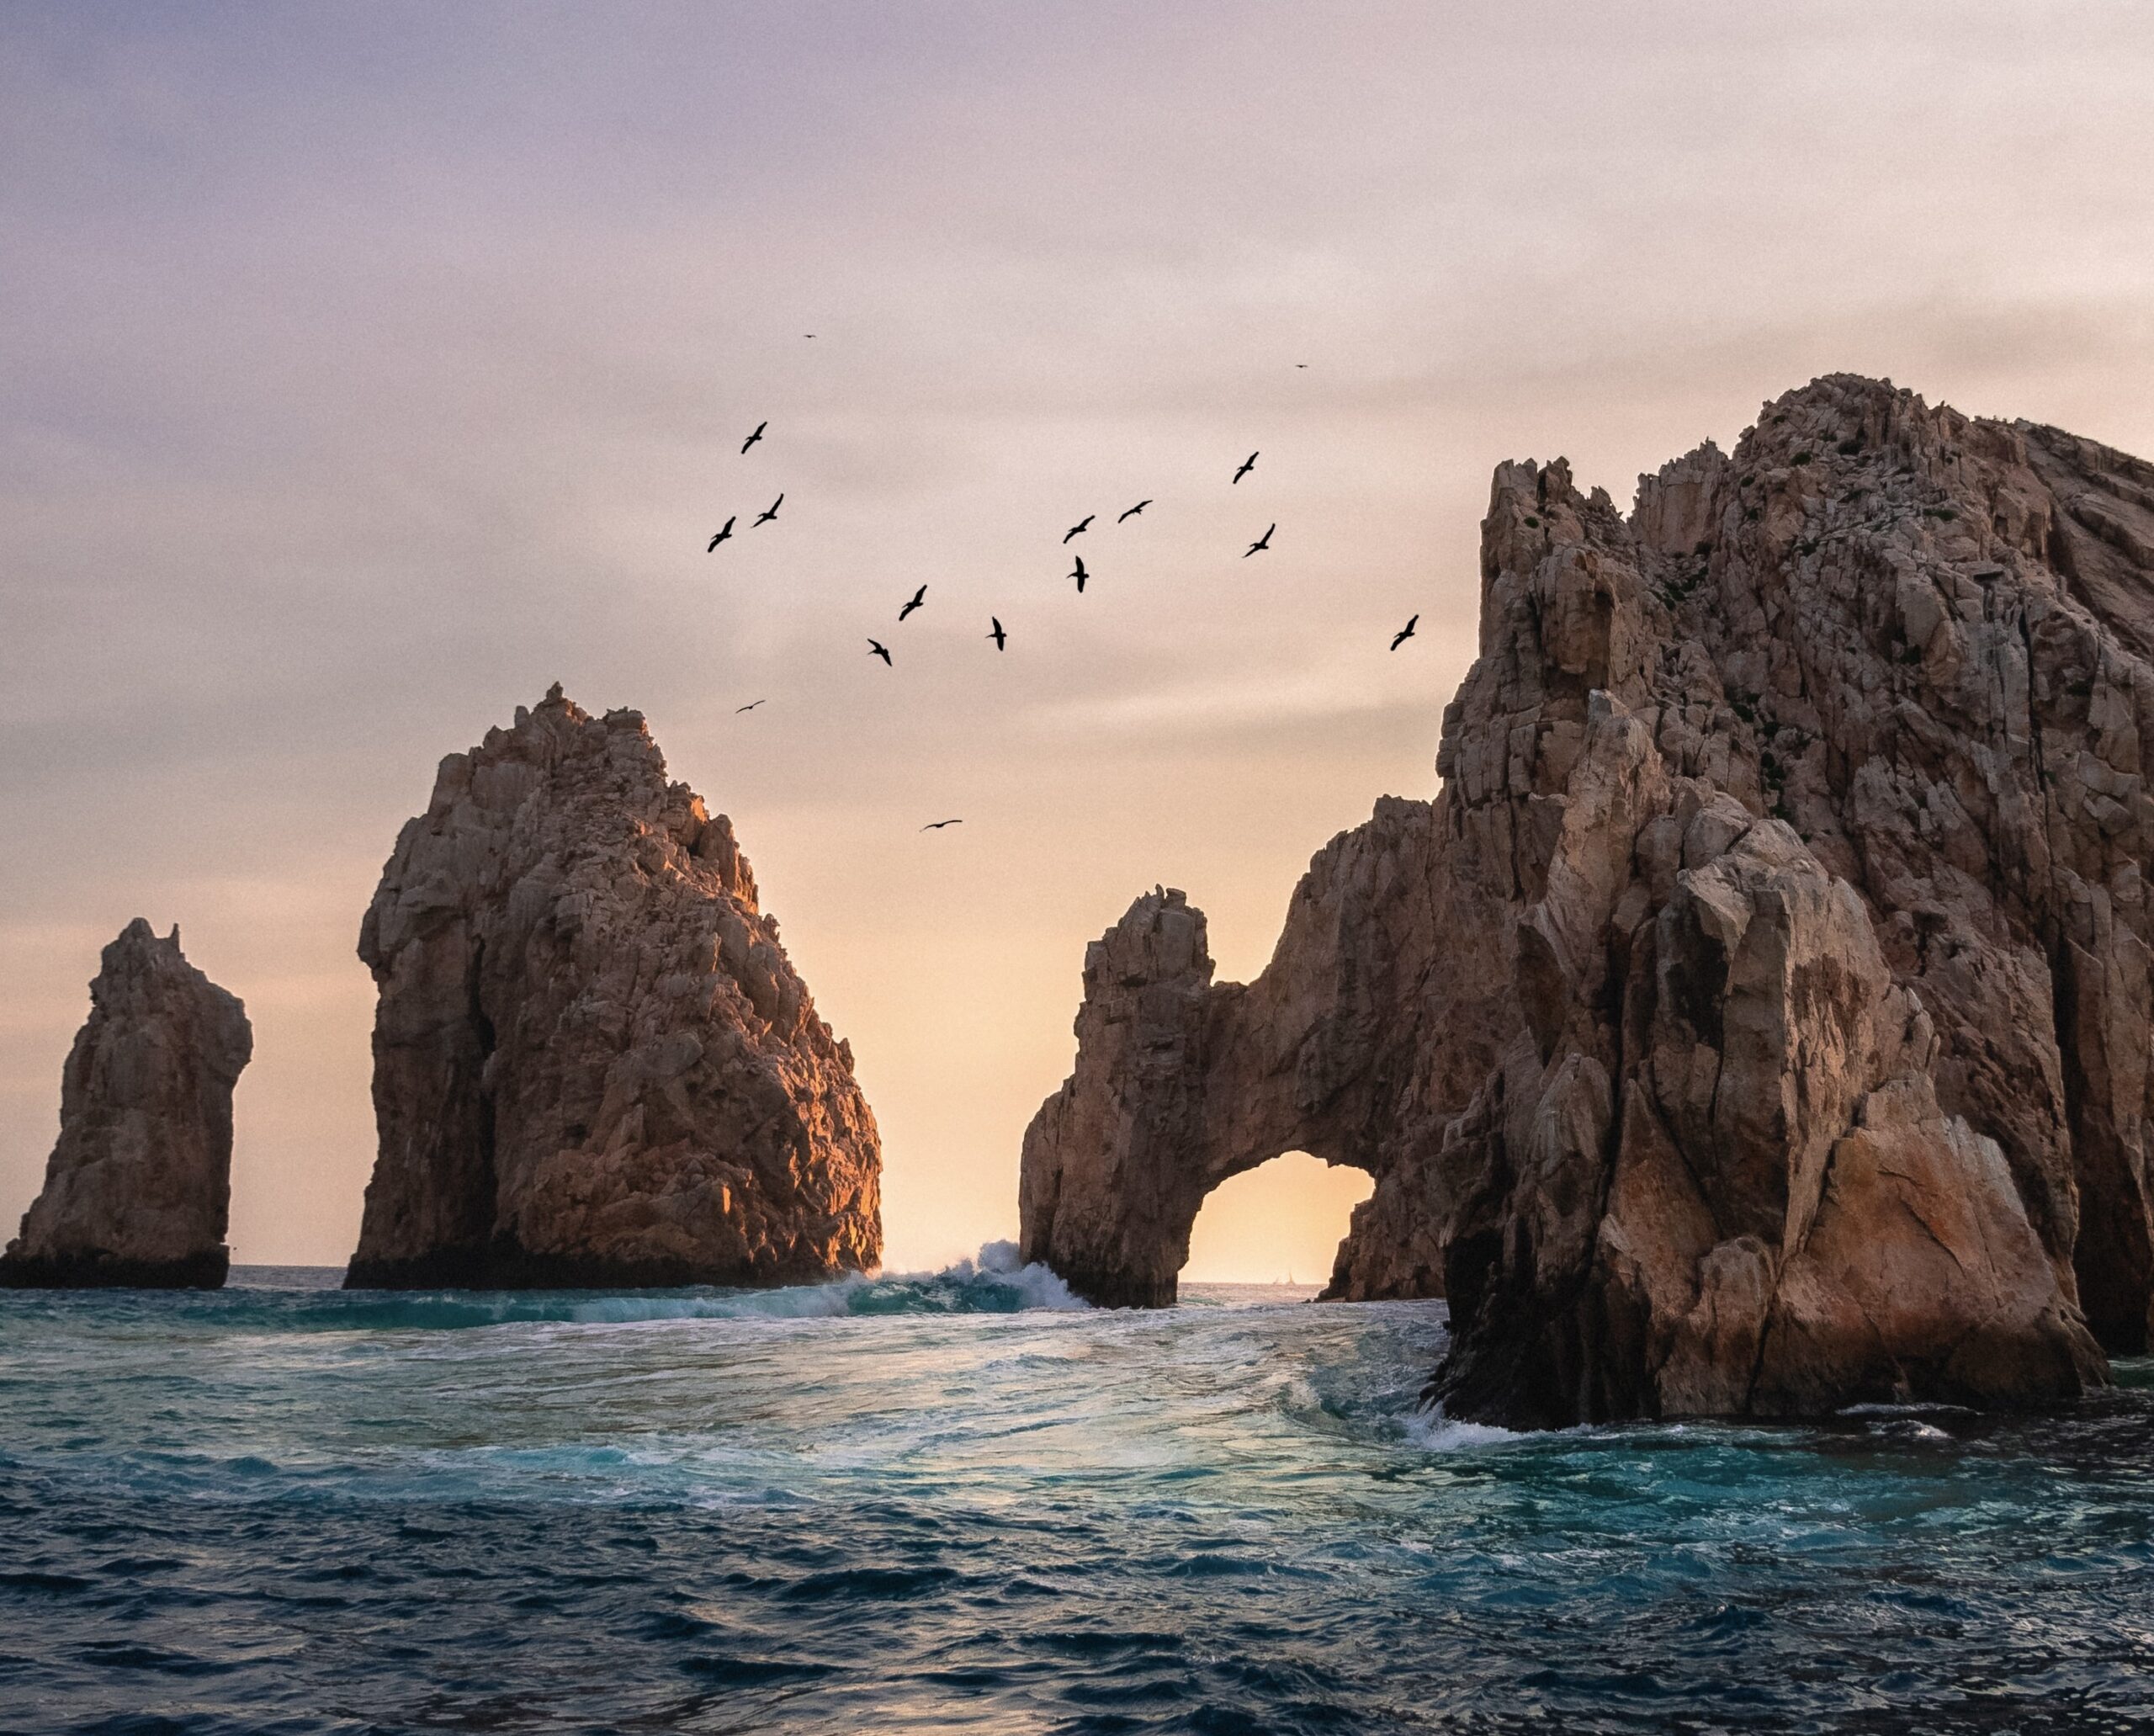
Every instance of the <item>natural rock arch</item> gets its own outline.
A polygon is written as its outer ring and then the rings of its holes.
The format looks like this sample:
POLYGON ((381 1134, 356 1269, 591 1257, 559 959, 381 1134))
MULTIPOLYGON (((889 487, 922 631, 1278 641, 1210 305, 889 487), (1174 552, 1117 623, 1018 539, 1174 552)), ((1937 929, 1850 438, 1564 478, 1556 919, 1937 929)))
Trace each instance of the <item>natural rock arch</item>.
POLYGON ((2154 908, 2144 879, 2154 826, 2154 466, 2049 427, 1970 420, 1884 383, 1833 375, 1773 402, 1729 457, 1709 444, 1643 479, 1629 518, 1556 463, 1499 465, 1483 529, 1480 656, 1445 714, 1434 804, 1389 801, 1312 863, 1270 967, 1248 987, 1211 985, 1200 918, 1177 894, 1155 891, 1088 953, 1076 1072, 1027 1130, 1021 1192, 1026 1247, 1101 1301, 1170 1300, 1177 1234, 1210 1179, 1290 1144, 1369 1168, 1380 1182, 1342 1252, 1339 1294, 1382 1293, 1440 1246, 1453 1336, 1433 1389, 1454 1415, 1518 1427, 1677 1415, 1815 1415, 1864 1399, 2052 1402, 2107 1378, 2100 1346, 2135 1354, 2154 1339, 2154 908))
POLYGON ((1026 1259, 1046 1261, 1088 1299, 1107 1305, 1170 1305, 1198 1209, 1218 1185, 1292 1151, 1365 1171, 1376 1179, 1376 1194, 1356 1209, 1327 1294, 1354 1298, 1440 1294, 1442 1206, 1423 1187, 1441 1128, 1440 1051, 1398 1010, 1426 1004, 1421 978, 1438 953, 1426 900, 1395 895, 1425 874, 1434 810, 1430 804, 1385 799, 1369 824, 1338 837, 1316 857, 1297 891, 1274 959, 1253 984, 1214 984, 1204 916, 1175 889, 1147 893, 1086 953, 1076 1070, 1027 1128, 1020 1175, 1021 1237, 1026 1259))

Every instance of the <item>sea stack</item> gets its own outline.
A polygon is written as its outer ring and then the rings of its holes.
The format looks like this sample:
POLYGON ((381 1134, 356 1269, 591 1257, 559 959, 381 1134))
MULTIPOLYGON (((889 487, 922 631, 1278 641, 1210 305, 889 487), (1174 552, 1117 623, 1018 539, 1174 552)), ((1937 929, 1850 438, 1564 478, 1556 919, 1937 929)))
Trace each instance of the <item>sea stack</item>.
MULTIPOLYGON (((1157 1213, 1159 1167, 1218 1174, 1287 1139, 1381 1176, 1340 1257, 1339 1293, 1378 1293, 1437 1245, 1454 1336, 1430 1391, 1451 1415, 1521 1427, 1678 1415, 1814 1416, 1858 1402, 2055 1403, 2106 1379, 2104 1352, 2146 1349, 2154 1290, 2147 858, 2154 846, 2154 466, 2048 427, 1971 419, 1885 383, 1842 374, 1770 402, 1730 456, 1708 444, 1642 480, 1627 517, 1557 463, 1500 465, 1482 532, 1480 655, 1445 715, 1433 804, 1390 803, 1320 855, 1294 898, 1277 957, 1254 984, 1196 986, 1145 955, 1087 981, 1088 1006, 1117 994, 1154 1018, 1140 1039, 1081 1026, 1078 1070, 1028 1132, 1021 1189, 1027 1250, 1048 1260, 1143 1242, 1112 1215, 1157 1213)), ((1074 1277, 1111 1298, 1115 1275, 1074 1277)))
POLYGON ((640 713, 589 715, 554 687, 542 703, 441 765, 427 812, 405 825, 362 926, 359 952, 378 984, 374 1087, 379 1150, 347 1282, 349 1287, 764 1285, 815 1281, 875 1266, 880 1257, 879 1139, 845 1043, 833 1038, 781 947, 729 822, 667 773, 640 713))
POLYGON ((252 1054, 252 1032, 241 1001, 212 982, 183 956, 178 929, 162 939, 139 917, 103 950, 100 974, 91 985, 92 1012, 78 1033, 63 1070, 60 1137, 49 1160, 44 1187, 0 1260, 0 1287, 120 1287, 216 1288, 225 1282, 234 1086, 252 1054))

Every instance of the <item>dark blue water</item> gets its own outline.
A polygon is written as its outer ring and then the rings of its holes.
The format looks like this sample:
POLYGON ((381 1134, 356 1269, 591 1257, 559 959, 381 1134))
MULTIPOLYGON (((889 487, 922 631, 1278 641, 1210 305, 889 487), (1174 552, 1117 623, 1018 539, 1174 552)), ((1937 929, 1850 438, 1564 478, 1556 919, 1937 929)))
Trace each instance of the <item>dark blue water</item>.
POLYGON ((1635 1427, 1526 1438, 1417 1420, 1412 1399, 1444 1336, 1441 1305, 1303 1306, 1274 1291, 1204 1290, 1170 1314, 1075 1311, 1042 1274, 955 1273, 768 1293, 385 1297, 325 1290, 329 1274, 252 1270, 222 1294, 0 1295, 0 1729, 43 1732, 692 1731, 696 1732, 2119 1731, 2154 1728, 2154 1369, 2071 1416, 1990 1422, 1955 1413, 1851 1416, 1820 1428, 1635 1427))

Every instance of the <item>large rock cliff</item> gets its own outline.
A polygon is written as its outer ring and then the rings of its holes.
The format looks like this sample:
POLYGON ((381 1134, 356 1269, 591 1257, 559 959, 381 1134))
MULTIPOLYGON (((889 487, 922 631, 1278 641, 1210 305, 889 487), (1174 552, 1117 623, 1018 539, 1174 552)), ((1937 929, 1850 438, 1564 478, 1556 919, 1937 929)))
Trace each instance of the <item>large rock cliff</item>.
POLYGON ((475 749, 443 760, 427 811, 405 826, 362 926, 359 951, 379 985, 374 1090, 380 1148, 347 1283, 352 1287, 770 1284, 820 1280, 879 1260, 879 1141, 845 1043, 834 1039, 783 953, 728 820, 675 782, 637 712, 589 716, 555 689, 475 749))
POLYGON ((1202 1182, 1222 1161, 1212 1130, 1294 1105, 1305 1149, 1342 1108, 1380 1185, 1341 1253, 1338 1291, 1371 1294, 1440 1245, 1455 1338, 1433 1389, 1453 1414, 1531 1425, 1634 1415, 1810 1414, 1869 1398, 2040 1403, 2104 1378, 2101 1351, 2146 1348, 2154 1286, 2149 1151, 2149 910, 2141 871, 2154 830, 2142 767, 2154 731, 2154 467, 2051 428, 1970 419, 1876 381, 1834 375, 1771 403, 1730 458, 1708 445, 1642 480, 1628 519, 1557 464, 1500 466, 1483 528, 1481 654, 1446 714, 1434 804, 1390 804, 1321 854, 1297 894, 1274 964, 1249 988, 1207 987, 1206 1012, 1138 1045, 1144 1069, 1116 1064, 1113 1007, 1157 991, 1150 960, 1088 975, 1077 1072, 1027 1136, 1027 1248, 1053 1263, 1141 1235, 1100 1229, 1127 1191, 1106 1178, 1158 1165, 1202 1182), (1398 953, 1347 964, 1329 937, 1394 937, 1398 953), (1393 872, 1340 879, 1334 863, 1376 858, 1393 872), (1250 1054, 1294 1058, 1292 1070, 1235 1068, 1250 1054))
POLYGON ((0 1261, 0 1287, 219 1287, 226 1279, 233 1088, 252 1054, 252 1032, 240 1000, 216 985, 183 956, 178 930, 162 939, 139 917, 103 950, 100 974, 91 985, 92 1012, 76 1038, 63 1072, 60 1136, 49 1160, 44 1187, 0 1261))

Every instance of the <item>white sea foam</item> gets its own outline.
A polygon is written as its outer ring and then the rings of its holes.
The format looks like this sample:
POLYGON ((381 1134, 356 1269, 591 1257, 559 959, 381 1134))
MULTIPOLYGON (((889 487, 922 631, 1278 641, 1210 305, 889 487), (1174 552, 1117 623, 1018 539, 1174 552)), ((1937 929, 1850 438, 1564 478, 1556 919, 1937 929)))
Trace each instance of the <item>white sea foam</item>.
POLYGON ((755 1318, 808 1319, 883 1314, 1082 1311, 1090 1307, 1045 1265, 1022 1263, 1014 1242, 999 1241, 984 1245, 976 1256, 936 1271, 855 1274, 823 1284, 693 1296, 615 1294, 570 1303, 564 1317, 575 1324, 606 1325, 690 1319, 755 1318))
POLYGON ((1426 1450, 1445 1452, 1519 1444, 1532 1438, 1525 1433, 1444 1416, 1440 1405, 1427 1410, 1416 1412, 1407 1420, 1406 1433, 1411 1442, 1426 1450))

